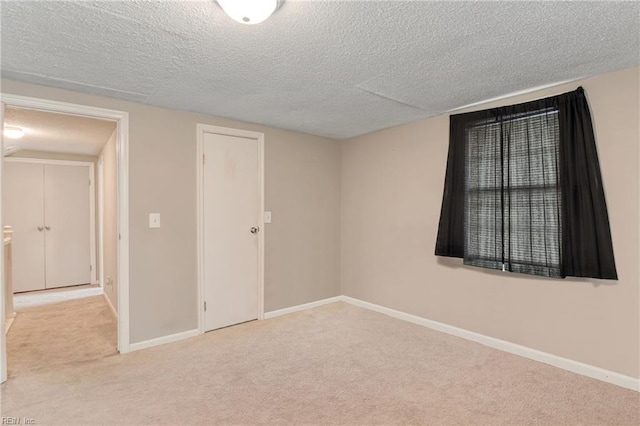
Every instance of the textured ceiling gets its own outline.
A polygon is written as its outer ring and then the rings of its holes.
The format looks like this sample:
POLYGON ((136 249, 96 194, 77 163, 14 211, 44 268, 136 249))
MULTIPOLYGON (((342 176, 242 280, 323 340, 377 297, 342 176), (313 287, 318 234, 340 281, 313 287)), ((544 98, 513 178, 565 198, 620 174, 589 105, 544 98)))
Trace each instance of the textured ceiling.
POLYGON ((5 138, 5 148, 11 153, 22 150, 29 150, 88 155, 97 155, 117 126, 115 122, 83 117, 10 107, 6 107, 5 112, 5 126, 21 127, 26 134, 20 139, 11 139, 5 138))
POLYGON ((629 67, 640 63, 640 4, 636 2, 533 2, 327 1, 287 1, 267 22, 249 27, 230 20, 213 1, 131 1, 106 1, 1 1, 1 65, 2 77, 131 100, 164 107, 194 111, 342 139, 438 114, 458 107, 518 91, 629 67))

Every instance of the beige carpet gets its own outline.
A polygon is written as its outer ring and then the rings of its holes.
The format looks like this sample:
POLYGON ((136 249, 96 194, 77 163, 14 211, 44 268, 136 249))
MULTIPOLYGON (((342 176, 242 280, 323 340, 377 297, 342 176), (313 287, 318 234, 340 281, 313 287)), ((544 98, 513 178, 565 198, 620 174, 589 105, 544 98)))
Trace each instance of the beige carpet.
POLYGON ((338 303, 269 320, 246 323, 179 342, 137 352, 19 375, 2 386, 2 412, 4 416, 27 416, 42 424, 365 424, 535 424, 566 425, 639 424, 640 401, 638 393, 574 374, 346 304, 338 303))
POLYGON ((18 313, 7 336, 8 379, 13 379, 36 370, 52 371, 66 364, 75 364, 99 359, 117 354, 117 327, 115 318, 103 296, 94 296, 41 306, 17 309, 18 313))

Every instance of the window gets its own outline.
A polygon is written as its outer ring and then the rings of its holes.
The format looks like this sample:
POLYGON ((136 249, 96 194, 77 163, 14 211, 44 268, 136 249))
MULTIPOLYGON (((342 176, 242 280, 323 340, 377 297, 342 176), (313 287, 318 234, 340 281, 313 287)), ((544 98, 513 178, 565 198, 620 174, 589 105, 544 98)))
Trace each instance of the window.
POLYGON ((555 108, 526 114, 521 114, 469 123, 465 135, 465 264, 508 271, 560 277, 560 212, 561 200, 558 182, 558 157, 559 153, 558 112, 555 108))
POLYGON ((617 279, 609 222, 590 112, 583 88, 574 91, 530 102, 451 116, 449 148, 441 213, 435 255, 463 258, 467 265, 552 277, 570 276, 617 279))

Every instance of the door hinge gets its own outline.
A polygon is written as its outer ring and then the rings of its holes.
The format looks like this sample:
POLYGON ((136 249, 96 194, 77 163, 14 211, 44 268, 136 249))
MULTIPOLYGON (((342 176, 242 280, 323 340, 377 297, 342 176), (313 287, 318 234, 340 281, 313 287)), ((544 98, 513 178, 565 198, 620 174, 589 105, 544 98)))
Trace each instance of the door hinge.
POLYGON ((92 265, 89 266, 90 270, 91 272, 92 270, 92 265))
POLYGON ((208 302, 204 301, 204 310, 206 313, 207 309, 207 303, 208 302))
POLYGON ((89 179, 89 186, 91 186, 91 179, 89 179))
POLYGON ((203 160, 203 165, 206 164, 206 156, 207 155, 203 154, 203 158, 202 162, 203 160))

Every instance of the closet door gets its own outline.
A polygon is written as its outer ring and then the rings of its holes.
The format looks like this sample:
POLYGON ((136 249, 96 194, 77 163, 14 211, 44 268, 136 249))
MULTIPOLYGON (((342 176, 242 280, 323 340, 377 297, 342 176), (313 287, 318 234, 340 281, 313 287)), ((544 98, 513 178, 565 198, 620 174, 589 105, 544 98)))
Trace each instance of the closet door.
POLYGON ((20 292, 45 289, 45 268, 43 200, 44 182, 44 166, 40 164, 5 161, 3 165, 3 174, 2 178, 3 190, 3 219, 5 224, 13 227, 12 255, 13 259, 13 286, 14 292, 20 292))
POLYGON ((46 288, 51 288, 91 283, 90 259, 90 200, 89 196, 90 186, 89 168, 85 166, 59 165, 46 164, 44 168, 44 196, 46 288))

